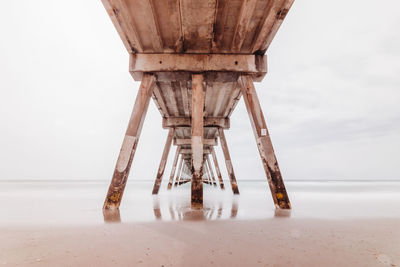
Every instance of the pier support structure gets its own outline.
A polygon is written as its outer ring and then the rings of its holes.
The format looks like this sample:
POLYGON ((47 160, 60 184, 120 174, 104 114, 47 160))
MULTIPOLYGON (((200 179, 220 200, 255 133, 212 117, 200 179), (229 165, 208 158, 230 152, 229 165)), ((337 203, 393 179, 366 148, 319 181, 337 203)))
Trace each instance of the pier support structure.
POLYGON ((291 205, 288 197, 282 177, 274 151, 267 127, 261 107, 253 82, 252 78, 248 76, 241 76, 239 80, 243 97, 250 120, 257 144, 259 152, 267 178, 272 195, 275 206, 279 209, 290 209, 291 205))
POLYGON ((137 147, 143 124, 147 111, 150 99, 152 95, 155 84, 155 76, 148 74, 144 74, 142 80, 135 102, 134 106, 125 135, 113 175, 104 204, 103 209, 118 209, 123 195, 132 162, 137 147))
POLYGON ((191 139, 192 159, 192 172, 191 195, 191 202, 192 208, 203 208, 203 184, 202 180, 203 170, 203 136, 204 102, 203 75, 201 74, 192 74, 192 127, 191 131, 192 135, 191 139))
POLYGON ((219 127, 218 132, 220 139, 221 147, 223 151, 224 156, 227 170, 231 185, 232 190, 234 194, 239 194, 239 191, 236 179, 233 168, 229 151, 224 132, 222 128, 220 128, 219 127))

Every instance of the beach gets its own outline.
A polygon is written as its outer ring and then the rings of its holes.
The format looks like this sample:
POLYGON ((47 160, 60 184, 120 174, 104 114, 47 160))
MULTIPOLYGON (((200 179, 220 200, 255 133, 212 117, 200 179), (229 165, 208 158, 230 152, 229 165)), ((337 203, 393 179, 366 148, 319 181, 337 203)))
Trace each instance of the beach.
POLYGON ((151 195, 152 183, 135 181, 129 183, 119 213, 102 214, 102 199, 107 188, 107 182, 64 181, 56 182, 2 182, 0 197, 2 214, 0 218, 0 265, 7 266, 109 266, 113 265, 130 266, 400 266, 400 197, 398 193, 400 182, 286 182, 293 208, 290 213, 275 211, 265 182, 239 182, 240 196, 234 197, 229 188, 223 191, 207 184, 204 188, 204 211, 194 211, 190 209, 189 184, 169 191, 163 189, 157 197, 151 195))

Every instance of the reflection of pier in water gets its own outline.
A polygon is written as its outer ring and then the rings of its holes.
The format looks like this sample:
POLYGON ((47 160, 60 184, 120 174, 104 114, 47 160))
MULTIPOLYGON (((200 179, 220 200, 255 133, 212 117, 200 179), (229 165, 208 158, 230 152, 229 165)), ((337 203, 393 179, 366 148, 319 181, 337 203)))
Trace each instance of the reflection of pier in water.
MULTIPOLYGON (((184 162, 182 169, 178 168, 178 178, 175 185, 191 182, 191 207, 196 208, 203 208, 203 183, 216 185, 216 178, 210 171, 209 156, 219 140, 224 157, 231 188, 234 194, 240 194, 224 131, 229 130, 231 116, 240 99, 243 98, 274 203, 277 209, 291 209, 290 203, 274 151, 262 110, 255 88, 254 82, 261 82, 267 73, 267 61, 266 52, 291 7, 293 0, 251 0, 245 1, 207 0, 103 0, 104 5, 130 56, 129 70, 133 78, 141 83, 104 205, 104 209, 119 209, 133 159, 136 151, 150 99, 153 99, 162 117, 162 127, 169 130, 154 184, 152 193, 157 195, 163 178, 170 148, 173 140, 177 148, 175 159, 181 154, 184 162)), ((220 187, 224 188, 223 180, 216 169, 220 187)), ((174 181, 170 177, 169 190, 174 181)))

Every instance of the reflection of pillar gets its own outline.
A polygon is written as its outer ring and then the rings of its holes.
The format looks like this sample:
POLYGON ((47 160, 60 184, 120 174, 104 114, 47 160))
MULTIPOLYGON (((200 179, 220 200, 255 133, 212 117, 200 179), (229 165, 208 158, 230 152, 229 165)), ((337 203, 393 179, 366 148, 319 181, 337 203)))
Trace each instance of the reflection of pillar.
POLYGON ((203 185, 202 181, 203 169, 203 132, 204 102, 203 75, 201 74, 192 74, 192 135, 191 139, 192 159, 192 172, 191 195, 191 204, 193 208, 203 208, 203 185))
POLYGON ((231 159, 226 140, 223 129, 221 128, 218 129, 221 143, 221 148, 222 148, 225 159, 227 170, 229 176, 232 189, 233 193, 235 194, 239 194, 239 192, 235 176, 232 164, 231 159))
POLYGON ((108 223, 114 223, 121 222, 120 212, 119 209, 103 209, 103 217, 105 222, 108 223))
POLYGON ((172 186, 174 180, 176 169, 177 164, 179 156, 180 146, 177 146, 177 147, 172 168, 169 181, 167 189, 169 190, 173 187, 172 186))
POLYGON ((223 191, 225 189, 224 187, 224 183, 222 177, 219 166, 215 152, 214 147, 211 147, 211 152, 213 159, 216 172, 218 179, 220 183, 220 187, 223 191))
POLYGON ((119 155, 112 179, 103 208, 104 209, 118 209, 123 195, 131 165, 136 149, 140 135, 143 123, 145 118, 149 103, 151 97, 155 86, 155 78, 153 75, 143 74, 142 80, 135 102, 134 106, 122 146, 119 155))
POLYGON ((164 148, 161 160, 159 166, 156 179, 154 185, 153 189, 152 194, 158 194, 159 190, 162 180, 169 153, 174 133, 174 128, 170 128, 164 148))
POLYGON ((291 205, 288 197, 282 177, 275 154, 261 107, 251 76, 240 76, 239 83, 241 86, 241 90, 246 107, 254 133, 259 152, 264 168, 273 198, 276 208, 285 209, 290 209, 291 205))

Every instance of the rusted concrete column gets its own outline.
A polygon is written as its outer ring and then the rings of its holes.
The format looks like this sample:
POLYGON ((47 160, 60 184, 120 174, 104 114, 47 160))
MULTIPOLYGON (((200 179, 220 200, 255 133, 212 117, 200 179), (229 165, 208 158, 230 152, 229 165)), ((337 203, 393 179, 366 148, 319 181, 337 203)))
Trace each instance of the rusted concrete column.
POLYGON ((267 128, 267 127, 257 94, 251 77, 247 76, 241 76, 238 83, 240 84, 242 93, 256 140, 258 148, 265 171, 276 208, 283 209, 290 209, 291 205, 288 197, 282 177, 267 128))
POLYGON ((220 184, 220 188, 223 190, 225 189, 224 184, 220 170, 219 166, 215 152, 214 147, 211 147, 211 152, 214 163, 215 168, 218 179, 220 184))
POLYGON ((213 185, 216 186, 217 186, 216 180, 214 174, 214 173, 212 169, 211 163, 209 157, 208 153, 205 158, 206 158, 207 166, 209 170, 210 175, 212 179, 213 185))
POLYGON ((155 76, 148 74, 144 74, 142 80, 135 102, 134 106, 125 136, 119 155, 116 165, 111 183, 104 204, 103 209, 118 209, 123 195, 133 158, 136 150, 142 127, 155 84, 155 76))
POLYGON ((228 174, 229 176, 232 189, 233 193, 235 194, 239 194, 239 192, 236 179, 231 161, 231 159, 226 140, 223 129, 221 128, 218 129, 218 130, 221 143, 221 147, 223 151, 224 156, 228 174))
POLYGON ((165 169, 165 166, 167 162, 168 156, 170 149, 174 133, 174 128, 170 128, 164 148, 162 156, 158 170, 156 179, 154 185, 153 189, 152 194, 158 194, 159 190, 162 180, 165 169))
POLYGON ((177 164, 179 156, 180 146, 177 146, 176 152, 175 154, 174 161, 172 167, 169 181, 168 185, 167 190, 171 190, 175 175, 176 169, 177 164))
POLYGON ((203 185, 202 181, 203 169, 203 136, 204 128, 203 130, 204 110, 204 99, 203 76, 202 74, 193 74, 192 77, 192 135, 191 139, 192 159, 192 172, 191 195, 191 204, 192 208, 198 209, 203 207, 203 185))
POLYGON ((179 181, 182 171, 183 164, 184 160, 182 154, 181 156, 180 161, 178 169, 178 172, 175 178, 175 182, 174 186, 176 187, 178 185, 179 181))

